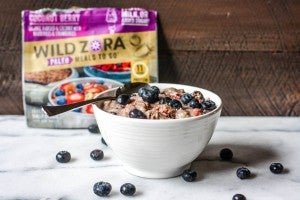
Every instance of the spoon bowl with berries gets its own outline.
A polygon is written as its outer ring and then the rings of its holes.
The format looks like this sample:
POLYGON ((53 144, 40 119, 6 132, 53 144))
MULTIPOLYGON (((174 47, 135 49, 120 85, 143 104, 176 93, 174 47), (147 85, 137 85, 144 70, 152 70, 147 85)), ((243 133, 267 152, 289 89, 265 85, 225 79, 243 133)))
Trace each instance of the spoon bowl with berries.
MULTIPOLYGON (((178 84, 158 83, 152 83, 138 89, 136 92, 129 94, 120 94, 114 99, 106 99, 93 104, 93 108, 95 117, 103 137, 114 153, 120 160, 126 170, 130 173, 141 177, 152 178, 167 178, 179 175, 188 168, 192 161, 198 157, 208 143, 213 133, 222 110, 222 102, 219 96, 211 91, 196 87, 178 84)), ((118 89, 114 88, 104 92, 96 97, 100 98, 108 93, 114 92, 118 89)))
POLYGON ((43 105, 42 107, 48 116, 51 116, 63 113, 67 111, 72 110, 78 113, 86 114, 90 114, 92 116, 93 112, 92 107, 90 103, 97 101, 93 98, 100 93, 111 88, 123 86, 124 85, 120 82, 108 79, 102 78, 84 77, 86 78, 77 78, 68 80, 61 83, 53 87, 50 91, 48 95, 48 99, 51 105, 43 105))

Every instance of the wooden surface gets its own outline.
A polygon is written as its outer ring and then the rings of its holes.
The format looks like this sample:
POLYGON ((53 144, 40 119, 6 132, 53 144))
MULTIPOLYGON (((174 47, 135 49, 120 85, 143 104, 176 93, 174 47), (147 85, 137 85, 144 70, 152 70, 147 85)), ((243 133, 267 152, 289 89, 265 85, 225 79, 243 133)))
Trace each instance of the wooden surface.
POLYGON ((21 65, 21 21, 20 14, 23 9, 37 9, 46 7, 55 8, 67 8, 71 6, 90 7, 140 7, 157 10, 159 14, 159 46, 160 82, 169 82, 190 84, 213 90, 220 95, 224 103, 223 115, 296 116, 300 116, 300 0, 290 0, 223 0, 149 1, 129 0, 125 1, 117 0, 88 1, 70 0, 28 0, 24 1, 16 0, 5 1, 0 0, 0 104, 0 114, 23 114, 22 102, 21 65))

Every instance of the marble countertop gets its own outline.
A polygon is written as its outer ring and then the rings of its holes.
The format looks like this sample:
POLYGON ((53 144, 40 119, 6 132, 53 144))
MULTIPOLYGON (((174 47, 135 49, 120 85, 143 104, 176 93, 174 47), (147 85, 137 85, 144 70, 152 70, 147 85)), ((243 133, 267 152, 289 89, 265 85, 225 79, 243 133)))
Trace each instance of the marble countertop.
POLYGON ((24 199, 29 200, 45 199, 50 200, 102 199, 93 193, 93 184, 99 181, 111 182, 112 191, 108 199, 127 199, 119 191, 120 186, 127 182, 133 183, 137 189, 137 194, 130 199, 157 200, 181 199, 230 200, 235 193, 242 193, 250 200, 266 199, 271 200, 299 200, 300 182, 300 117, 221 117, 219 121, 214 135, 202 154, 192 163, 192 169, 198 171, 198 177, 196 181, 191 183, 186 182, 180 177, 165 179, 145 179, 131 175, 124 171, 118 160, 114 156, 110 148, 102 144, 100 135, 89 133, 86 129, 68 130, 38 129, 27 128, 24 116, 11 116, 1 115, 0 120, 0 200, 24 199), (67 150, 72 154, 71 163, 61 164, 55 161, 55 154, 61 150, 67 150), (253 173, 253 177, 244 181, 236 177, 236 168, 246 166, 253 173), (233 151, 234 157, 231 162, 219 161, 219 151, 226 147, 233 151), (269 165, 273 162, 279 162, 283 164, 286 170, 283 174, 277 175, 270 172, 269 165), (97 148, 104 150, 105 159, 99 161, 94 161, 89 157, 90 152, 97 148))

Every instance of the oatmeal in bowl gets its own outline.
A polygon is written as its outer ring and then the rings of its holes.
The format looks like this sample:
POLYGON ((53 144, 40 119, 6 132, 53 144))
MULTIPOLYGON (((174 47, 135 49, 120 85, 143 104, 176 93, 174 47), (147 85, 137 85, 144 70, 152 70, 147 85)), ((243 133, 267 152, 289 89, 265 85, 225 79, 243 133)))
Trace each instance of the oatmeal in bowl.
POLYGON ((116 100, 109 100, 103 102, 102 109, 107 112, 113 114, 132 118, 149 119, 176 119, 192 117, 199 116, 208 113, 216 108, 215 102, 209 99, 204 97, 200 90, 196 90, 191 93, 187 92, 183 89, 179 89, 172 87, 166 88, 161 90, 156 86, 146 86, 139 89, 138 93, 128 94, 123 94, 118 96, 116 100))
MULTIPOLYGON (((148 178, 165 178, 177 176, 190 165, 192 161, 198 157, 209 141, 213 133, 222 110, 222 101, 218 95, 210 91, 197 87, 178 84, 154 83, 147 88, 141 88, 138 93, 132 94, 124 94, 117 97, 116 100, 102 101, 93 105, 94 113, 96 119, 103 137, 128 172, 135 175, 148 178)), ((104 92, 98 96, 114 93, 116 89, 112 89, 104 92)))

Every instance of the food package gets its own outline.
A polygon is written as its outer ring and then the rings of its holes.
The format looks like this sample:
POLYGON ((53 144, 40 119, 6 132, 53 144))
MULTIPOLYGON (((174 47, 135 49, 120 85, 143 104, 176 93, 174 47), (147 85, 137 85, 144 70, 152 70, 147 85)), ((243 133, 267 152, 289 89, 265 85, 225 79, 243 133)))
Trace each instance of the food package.
POLYGON ((157 15, 156 11, 139 8, 73 8, 69 9, 42 9, 34 11, 26 10, 22 12, 22 55, 23 89, 24 108, 28 126, 42 128, 84 128, 96 123, 91 104, 53 117, 48 117, 41 109, 41 105, 51 105, 55 106, 69 104, 93 98, 101 92, 107 89, 120 86, 125 83, 134 82, 158 82, 157 39, 157 15))

